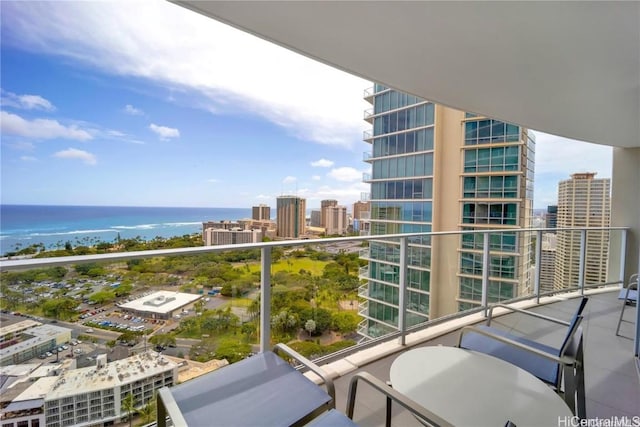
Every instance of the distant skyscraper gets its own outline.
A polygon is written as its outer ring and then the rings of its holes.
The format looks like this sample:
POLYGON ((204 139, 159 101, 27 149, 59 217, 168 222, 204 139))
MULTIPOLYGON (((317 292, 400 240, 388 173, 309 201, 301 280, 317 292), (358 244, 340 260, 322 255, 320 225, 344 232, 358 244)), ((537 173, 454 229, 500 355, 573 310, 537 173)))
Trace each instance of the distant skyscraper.
POLYGON ((557 228, 557 218, 558 206, 556 205, 550 205, 547 207, 547 211, 545 220, 546 224, 545 223, 545 228, 557 228))
POLYGON ((321 227, 327 227, 327 208, 339 205, 337 200, 322 200, 321 203, 321 227))
MULTIPOLYGON (((610 179, 595 179, 595 173, 574 173, 569 180, 560 181, 558 189, 558 211, 557 228, 584 227, 610 227, 610 179)), ((579 278, 580 250, 580 232, 564 231, 558 230, 557 237, 556 264, 554 278, 554 289, 561 289, 578 286, 579 278)), ((586 238, 585 273, 585 284, 607 283, 607 268, 609 240, 609 231, 588 231, 586 238)))
POLYGON ((315 227, 321 227, 321 210, 317 209, 315 209, 310 211, 310 226, 315 227))
POLYGON ((353 204, 353 218, 358 220, 363 219, 367 219, 369 218, 370 206, 370 202, 369 202, 358 201, 353 204), (363 218, 363 212, 366 212, 366 214, 363 218))
POLYGON ((260 205, 252 207, 252 219, 257 220, 270 220, 270 208, 269 206, 264 204, 260 204, 260 205))
POLYGON ((292 239, 298 238, 305 233, 306 217, 306 200, 296 196, 281 196, 277 198, 277 235, 279 238, 292 239))
POLYGON ((347 216, 347 211, 345 206, 329 206, 325 208, 326 212, 326 219, 325 235, 343 235, 346 233, 348 225, 347 216))
POLYGON ((552 232, 542 234, 542 241, 540 265, 540 276, 539 280, 540 290, 543 292, 553 291, 554 287, 554 278, 555 268, 556 252, 557 236, 552 232))
MULTIPOLYGON (((365 132, 365 140, 372 145, 372 150, 364 156, 372 167, 372 175, 365 175, 364 181, 371 183, 370 235, 439 231, 497 229, 506 231, 491 235, 490 270, 488 295, 489 303, 512 298, 529 291, 531 283, 530 254, 530 237, 508 230, 530 226, 532 215, 534 148, 533 135, 519 126, 455 110, 377 84, 364 96, 374 107, 365 113, 366 120, 373 125, 372 132, 365 132)), ((413 238, 409 241, 407 283, 407 325, 413 325, 447 314, 479 306, 482 292, 482 234, 443 238, 427 237, 413 238)), ((388 332, 398 325, 399 277, 399 244, 387 241, 372 241, 361 256, 369 262, 360 275, 367 283, 358 294, 367 300, 360 312, 365 318, 358 330, 363 336, 372 337, 388 332)))

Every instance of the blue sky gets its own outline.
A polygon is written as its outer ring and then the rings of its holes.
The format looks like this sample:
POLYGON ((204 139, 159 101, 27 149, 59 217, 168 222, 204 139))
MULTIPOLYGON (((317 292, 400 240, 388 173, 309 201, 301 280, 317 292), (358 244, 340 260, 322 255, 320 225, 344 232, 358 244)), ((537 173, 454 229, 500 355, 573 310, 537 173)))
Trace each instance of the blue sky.
MULTIPOLYGON (((368 105, 361 97, 371 82, 338 71, 167 2, 1 2, 1 203, 5 204, 30 204, 247 207, 263 202, 274 206, 277 195, 294 193, 306 198, 308 207, 318 207, 321 199, 336 199, 349 206, 370 188, 360 180, 369 169, 361 154, 371 147, 362 141, 362 131, 371 127, 361 118, 368 105)), ((557 182, 575 172, 594 171, 602 178, 611 176, 611 148, 575 141, 556 144, 560 138, 537 132, 535 208, 556 202, 557 182)))

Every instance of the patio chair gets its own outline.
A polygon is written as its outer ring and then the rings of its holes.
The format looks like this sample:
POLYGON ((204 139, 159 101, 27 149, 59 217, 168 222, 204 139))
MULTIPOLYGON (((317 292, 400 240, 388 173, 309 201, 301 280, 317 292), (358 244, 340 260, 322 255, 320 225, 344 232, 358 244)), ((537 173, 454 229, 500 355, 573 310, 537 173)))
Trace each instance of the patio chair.
POLYGON ((582 418, 586 417, 585 404, 583 350, 582 341, 581 314, 589 298, 583 297, 580 302, 571 320, 568 322, 530 311, 518 309, 501 304, 497 304, 490 307, 486 325, 464 327, 460 332, 457 346, 463 348, 480 352, 499 358, 515 365, 529 372, 551 386, 562 396, 573 413, 582 418), (496 307, 500 307, 540 319, 562 325, 567 327, 564 338, 560 346, 556 348, 491 326, 493 311, 496 307))
POLYGON ((623 321, 633 323, 632 321, 628 321, 623 318, 626 306, 629 305, 637 305, 638 293, 638 273, 631 275, 631 276, 626 288, 623 287, 620 291, 618 299, 623 300, 623 302, 619 318, 616 329, 616 336, 620 336, 619 332, 620 330, 621 324, 623 321))
POLYGON ((157 418, 159 427, 166 427, 168 417, 174 426, 246 426, 250 425, 281 426, 303 425, 322 413, 335 408, 335 392, 332 380, 322 369, 284 344, 279 344, 274 347, 274 351, 266 351, 181 384, 171 388, 161 388, 158 393, 157 418), (275 353, 279 351, 296 360, 323 379, 326 391, 304 375, 275 353))

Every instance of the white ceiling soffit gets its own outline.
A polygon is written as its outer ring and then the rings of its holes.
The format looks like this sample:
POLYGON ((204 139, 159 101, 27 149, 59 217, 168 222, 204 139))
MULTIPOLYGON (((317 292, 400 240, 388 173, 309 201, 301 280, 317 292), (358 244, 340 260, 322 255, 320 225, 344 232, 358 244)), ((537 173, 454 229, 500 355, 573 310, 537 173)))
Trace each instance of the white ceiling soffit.
POLYGON ((345 71, 430 100, 463 110, 482 114, 565 137, 618 147, 640 147, 640 2, 577 2, 539 2, 325 1, 175 1, 183 6, 345 71))

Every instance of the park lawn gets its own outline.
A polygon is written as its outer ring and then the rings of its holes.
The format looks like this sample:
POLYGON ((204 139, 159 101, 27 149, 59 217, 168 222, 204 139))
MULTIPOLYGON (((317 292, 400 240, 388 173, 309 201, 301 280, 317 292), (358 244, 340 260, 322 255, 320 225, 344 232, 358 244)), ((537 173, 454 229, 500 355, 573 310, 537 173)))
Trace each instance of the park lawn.
MULTIPOLYGON (((307 257, 297 258, 292 257, 290 258, 282 259, 277 262, 272 264, 272 274, 280 271, 284 271, 293 273, 297 273, 302 269, 309 272, 313 275, 318 276, 322 275, 324 268, 329 262, 325 261, 313 260, 307 257)), ((251 273, 258 272, 260 271, 260 264, 258 263, 248 265, 251 273)))

